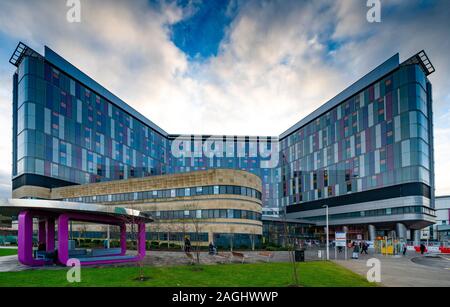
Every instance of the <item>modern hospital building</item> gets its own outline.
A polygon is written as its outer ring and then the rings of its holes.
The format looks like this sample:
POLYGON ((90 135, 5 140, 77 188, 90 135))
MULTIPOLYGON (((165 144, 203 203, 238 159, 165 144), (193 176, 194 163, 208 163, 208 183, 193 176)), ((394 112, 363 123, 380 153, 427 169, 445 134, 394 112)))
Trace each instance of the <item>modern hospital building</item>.
POLYGON ((285 217, 290 223, 302 225, 303 230, 319 229, 323 233, 326 205, 329 209, 330 232, 345 230, 353 237, 373 240, 378 236, 392 236, 411 240, 418 239, 419 230, 435 223, 432 88, 427 76, 435 70, 424 51, 401 63, 397 53, 279 136, 270 137, 177 135, 168 133, 47 47, 43 56, 20 42, 9 61, 17 68, 13 76, 13 157, 12 174, 13 198, 53 199, 72 203, 81 202, 133 207, 151 214, 158 222, 151 226, 151 238, 174 235, 180 241, 185 233, 200 233, 200 241, 226 241, 231 234, 238 242, 249 242, 263 234, 263 224, 276 223, 276 216, 285 217), (274 216, 263 216, 262 212, 273 212, 274 216))

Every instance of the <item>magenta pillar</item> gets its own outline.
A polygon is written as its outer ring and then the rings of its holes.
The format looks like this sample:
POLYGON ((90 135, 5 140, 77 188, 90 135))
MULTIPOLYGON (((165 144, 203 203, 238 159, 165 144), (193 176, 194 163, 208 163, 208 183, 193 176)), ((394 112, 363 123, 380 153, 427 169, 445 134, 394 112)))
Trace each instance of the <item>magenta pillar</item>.
POLYGON ((146 241, 145 224, 142 220, 137 221, 138 231, 138 256, 126 255, 127 243, 127 234, 126 219, 118 217, 104 216, 86 213, 77 213, 71 212, 63 213, 58 216, 57 213, 50 213, 42 211, 25 210, 19 214, 18 220, 19 224, 18 239, 19 246, 18 253, 19 261, 25 265, 34 266, 42 266, 53 261, 49 259, 43 260, 36 260, 33 256, 33 217, 46 218, 46 223, 39 222, 39 240, 45 239, 47 252, 51 252, 55 250, 55 222, 58 226, 58 256, 57 263, 66 265, 69 258, 68 242, 69 236, 69 220, 76 220, 86 222, 95 222, 105 224, 116 225, 120 227, 121 250, 119 256, 117 253, 102 257, 89 256, 82 259, 82 265, 92 265, 101 264, 124 263, 142 260, 146 254, 146 241))
POLYGON ((123 222, 120 226, 120 241, 121 251, 121 255, 125 255, 126 254, 127 246, 126 244, 127 242, 126 224, 124 223, 123 222))
POLYGON ((69 218, 67 214, 61 214, 58 219, 58 258, 59 262, 63 265, 66 265, 68 258, 69 260, 68 253, 68 226, 69 218))
POLYGON ((139 222, 138 227, 138 256, 139 260, 141 260, 145 257, 146 253, 146 240, 145 223, 143 222, 139 222))
POLYGON ((46 223, 45 219, 40 219, 38 223, 38 243, 46 243, 46 223))
POLYGON ((33 214, 29 211, 22 211, 18 217, 18 256, 19 262, 25 265, 34 266, 44 265, 44 260, 35 260, 33 257, 33 214))
POLYGON ((32 252, 32 241, 33 223, 31 214, 27 211, 19 213, 18 220, 18 255, 19 261, 23 264, 28 265, 32 265, 32 259, 33 261, 32 252))
POLYGON ((48 218, 46 222, 46 251, 49 252, 53 252, 55 249, 55 219, 53 218, 48 218))

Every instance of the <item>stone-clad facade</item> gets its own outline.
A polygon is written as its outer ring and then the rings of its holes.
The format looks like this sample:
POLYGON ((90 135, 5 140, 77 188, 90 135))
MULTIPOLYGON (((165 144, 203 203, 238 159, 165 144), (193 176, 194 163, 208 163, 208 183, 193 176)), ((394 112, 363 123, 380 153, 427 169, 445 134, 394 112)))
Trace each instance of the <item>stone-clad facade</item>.
MULTIPOLYGON (((157 221, 148 225, 149 232, 158 237, 154 240, 162 241, 162 234, 166 235, 177 234, 177 239, 171 241, 179 241, 188 234, 203 233, 201 242, 204 246, 215 240, 215 235, 232 235, 237 234, 248 238, 249 243, 257 239, 262 235, 262 223, 261 219, 262 203, 260 198, 261 186, 261 179, 253 174, 244 171, 224 169, 214 169, 205 171, 147 177, 56 188, 50 189, 24 186, 15 191, 17 199, 23 193, 39 198, 77 202, 93 202, 107 205, 131 208, 150 213, 157 221), (197 191, 202 186, 202 193, 198 195, 177 195, 177 191, 193 190, 197 191), (171 191, 170 195, 152 197, 154 191, 171 191), (246 191, 255 191, 254 196, 241 195, 245 187, 246 191), (133 196, 122 200, 116 200, 117 195, 129 195, 133 196), (224 195, 221 190, 226 192, 226 187, 234 188, 224 195), (183 212, 182 216, 173 214, 175 212, 183 212), (242 190, 238 196, 237 190, 242 190)), ((88 226, 89 231, 105 232, 104 226, 88 226)), ((78 224, 74 229, 78 230, 87 225, 78 224)))

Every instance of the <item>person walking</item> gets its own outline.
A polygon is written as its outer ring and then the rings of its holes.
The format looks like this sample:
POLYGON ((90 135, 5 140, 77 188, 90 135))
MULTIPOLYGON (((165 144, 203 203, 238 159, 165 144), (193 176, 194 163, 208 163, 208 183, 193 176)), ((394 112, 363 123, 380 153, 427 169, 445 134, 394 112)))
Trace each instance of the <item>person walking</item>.
POLYGON ((213 242, 210 242, 209 247, 209 255, 215 255, 217 254, 217 250, 213 242))
POLYGON ((361 254, 366 253, 364 254, 368 254, 368 243, 364 241, 362 244, 362 247, 361 254))
POLYGON ((190 253, 191 247, 191 243, 188 237, 185 237, 185 243, 184 241, 185 245, 184 243, 185 247, 185 251, 186 253, 190 253))
POLYGON ((403 243, 403 256, 405 256, 407 251, 407 244, 405 243, 403 243))
POLYGON ((425 251, 426 248, 424 244, 422 242, 420 245, 420 249, 421 255, 423 255, 425 251))
POLYGON ((359 257, 359 253, 360 249, 358 244, 355 244, 353 248, 353 252, 352 259, 358 259, 359 257))

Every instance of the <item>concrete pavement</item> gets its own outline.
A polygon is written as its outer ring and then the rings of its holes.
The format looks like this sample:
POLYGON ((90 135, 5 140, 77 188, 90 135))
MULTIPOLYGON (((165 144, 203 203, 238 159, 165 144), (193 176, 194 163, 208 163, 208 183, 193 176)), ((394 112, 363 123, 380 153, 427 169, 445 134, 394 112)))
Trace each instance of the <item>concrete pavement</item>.
POLYGON ((450 260, 443 258, 433 258, 413 253, 406 256, 399 256, 367 255, 360 256, 359 260, 331 260, 336 263, 353 271, 365 277, 369 268, 366 264, 369 258, 376 258, 380 260, 381 264, 381 284, 390 287, 450 287, 450 270, 445 268, 450 268, 450 260))
POLYGON ((17 255, 12 255, 10 256, 6 256, 0 257, 0 272, 9 272, 20 271, 28 269, 28 267, 23 265, 19 263, 17 255))

